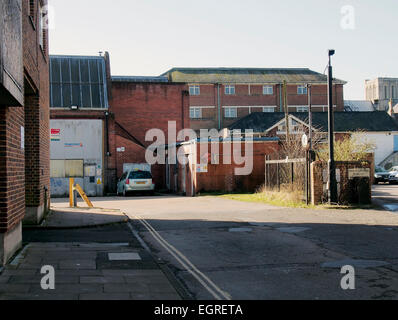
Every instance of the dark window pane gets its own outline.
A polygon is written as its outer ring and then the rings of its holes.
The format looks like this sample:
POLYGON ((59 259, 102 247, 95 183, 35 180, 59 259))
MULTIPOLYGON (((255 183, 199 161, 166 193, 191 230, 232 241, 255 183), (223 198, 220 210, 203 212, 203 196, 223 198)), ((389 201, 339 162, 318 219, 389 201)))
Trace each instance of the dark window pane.
POLYGON ((60 64, 59 59, 52 59, 51 62, 51 81, 55 83, 59 83, 60 81, 60 64))
POLYGON ((62 82, 65 84, 70 83, 71 80, 70 77, 69 60, 67 59, 62 59, 61 62, 61 68, 62 82))
POLYGON ((79 60, 73 59, 71 59, 71 73, 72 79, 71 79, 73 83, 79 83, 80 79, 79 78, 79 60))
POLYGON ((90 71, 91 83, 98 83, 99 81, 98 68, 97 61, 95 60, 90 60, 89 64, 90 68, 90 71))
POLYGON ((64 84, 62 87, 63 103, 63 107, 70 107, 72 103, 71 98, 71 88, 69 84, 64 84))
POLYGON ((88 65, 88 61, 86 60, 81 59, 80 62, 81 82, 88 83, 89 81, 88 65))
POLYGON ((52 87, 52 98, 53 96, 52 107, 58 108, 56 107, 62 107, 61 102, 61 88, 59 84, 53 84, 52 87))
POLYGON ((79 85, 73 84, 75 85, 72 85, 73 98, 72 105, 81 107, 80 106, 82 105, 81 101, 80 92, 80 85, 79 85))
POLYGON ((99 108, 101 107, 100 102, 100 98, 99 94, 100 94, 98 85, 93 85, 91 86, 92 92, 93 108, 99 108))
POLYGON ((88 85, 82 85, 82 94, 83 100, 82 98, 83 105, 80 107, 87 108, 91 108, 91 101, 90 86, 88 85))
POLYGON ((150 172, 142 171, 139 171, 135 172, 131 172, 129 176, 129 179, 152 179, 152 176, 150 172))

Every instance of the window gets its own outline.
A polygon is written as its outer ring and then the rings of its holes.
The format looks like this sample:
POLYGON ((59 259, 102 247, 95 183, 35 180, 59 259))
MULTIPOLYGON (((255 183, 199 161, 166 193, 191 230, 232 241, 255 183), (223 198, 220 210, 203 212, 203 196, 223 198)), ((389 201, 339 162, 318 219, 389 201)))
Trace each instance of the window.
POLYGON ((198 119, 202 118, 202 109, 198 107, 191 107, 190 110, 190 118, 193 119, 198 119))
POLYGON ((237 108, 235 107, 227 107, 229 108, 225 108, 225 118, 237 118, 237 108))
POLYGON ((139 179, 152 179, 152 176, 150 172, 146 171, 133 171, 135 172, 131 172, 129 176, 129 179, 134 179, 132 180, 139 179))
POLYGON ((263 94, 266 95, 273 95, 273 86, 263 86, 263 94))
POLYGON ((190 85, 189 90, 191 96, 197 95, 200 95, 200 86, 198 85, 193 85, 195 86, 191 86, 190 85))
POLYGON ((46 22, 47 16, 47 12, 44 6, 41 6, 39 10, 39 44, 41 48, 45 53, 47 49, 46 47, 47 45, 46 41, 47 33, 47 27, 46 22))
POLYGON ((263 107, 263 112, 266 113, 271 113, 275 112, 275 108, 273 107, 263 107))
POLYGON ((391 88, 391 98, 394 99, 395 99, 395 89, 393 85, 391 88))
POLYGON ((226 85, 225 88, 225 94, 228 95, 234 95, 235 93, 235 86, 233 85, 226 85))
POLYGON ((308 112, 308 106, 298 106, 297 108, 297 112, 308 112))
POLYGON ((385 88, 385 99, 388 99, 388 89, 386 85, 385 88))
POLYGON ((29 17, 31 17, 34 22, 35 20, 35 0, 29 0, 29 17))
POLYGON ((301 95, 307 94, 307 87, 305 85, 302 85, 298 86, 298 88, 297 92, 300 96, 301 95))

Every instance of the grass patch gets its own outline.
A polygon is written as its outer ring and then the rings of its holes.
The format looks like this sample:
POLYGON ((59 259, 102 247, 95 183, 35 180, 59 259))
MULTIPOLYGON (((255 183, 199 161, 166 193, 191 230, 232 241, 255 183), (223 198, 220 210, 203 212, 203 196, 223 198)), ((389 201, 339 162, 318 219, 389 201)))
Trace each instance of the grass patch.
POLYGON ((262 203, 270 205, 282 207, 315 209, 334 210, 355 210, 359 209, 368 210, 376 210, 380 208, 376 205, 371 204, 369 205, 335 205, 323 204, 315 206, 311 204, 308 205, 302 200, 303 196, 303 192, 290 187, 280 191, 271 191, 262 189, 255 193, 236 193, 210 192, 202 193, 198 196, 214 196, 243 202, 262 203))

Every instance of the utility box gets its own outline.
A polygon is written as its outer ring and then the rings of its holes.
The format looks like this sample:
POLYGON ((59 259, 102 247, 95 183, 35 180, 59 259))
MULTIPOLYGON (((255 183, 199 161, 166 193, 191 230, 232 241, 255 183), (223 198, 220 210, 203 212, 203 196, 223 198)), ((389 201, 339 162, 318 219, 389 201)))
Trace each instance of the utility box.
POLYGON ((2 0, 0 3, 0 12, 2 13, 0 17, 0 106, 23 106, 24 102, 24 91, 23 87, 24 83, 23 68, 22 26, 22 0, 2 0))

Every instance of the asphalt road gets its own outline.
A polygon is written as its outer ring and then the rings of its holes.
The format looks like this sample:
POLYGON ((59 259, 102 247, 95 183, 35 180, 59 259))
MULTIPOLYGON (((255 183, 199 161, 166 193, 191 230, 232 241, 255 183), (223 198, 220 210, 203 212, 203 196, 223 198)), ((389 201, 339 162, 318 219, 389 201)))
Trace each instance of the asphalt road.
POLYGON ((261 204, 240 202, 212 197, 189 198, 163 196, 159 197, 105 198, 92 199, 95 206, 122 209, 133 221, 133 225, 155 255, 167 263, 195 299, 394 299, 398 299, 398 214, 380 210, 315 210, 279 208, 261 204), (355 271, 355 290, 342 290, 341 285, 343 265, 352 265, 355 271))
POLYGON ((387 210, 394 211, 398 211, 398 185, 381 184, 379 185, 374 185, 373 188, 373 198, 374 202, 383 207, 387 210))

